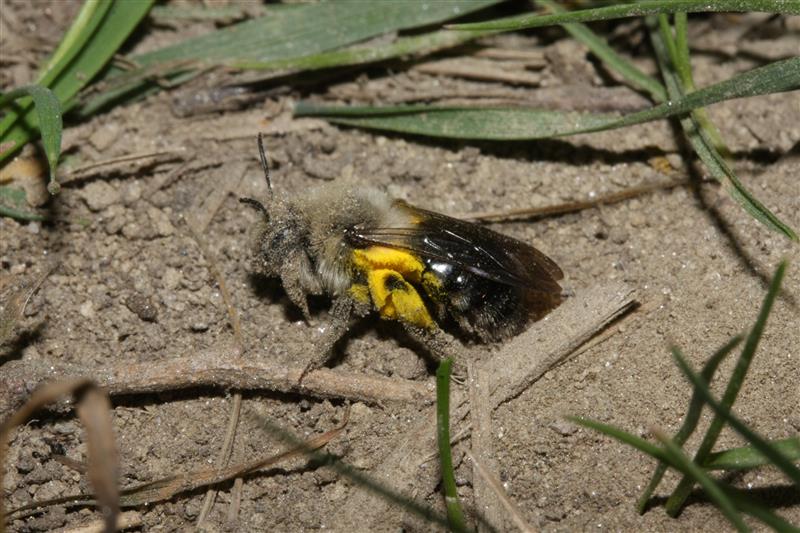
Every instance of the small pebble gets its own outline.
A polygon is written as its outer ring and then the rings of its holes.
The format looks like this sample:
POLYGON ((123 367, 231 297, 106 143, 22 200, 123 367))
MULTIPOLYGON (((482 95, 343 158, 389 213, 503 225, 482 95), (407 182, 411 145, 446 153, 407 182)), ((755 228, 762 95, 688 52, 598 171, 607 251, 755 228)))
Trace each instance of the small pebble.
POLYGON ((109 123, 101 126, 94 131, 90 136, 88 140, 97 150, 103 152, 113 144, 118 138, 121 132, 121 129, 118 124, 110 122, 109 123))
POLYGON ((80 305, 79 310, 80 315, 85 318, 89 319, 95 316, 93 305, 91 300, 88 300, 80 305))
POLYGON ((91 182, 85 186, 80 193, 90 210, 95 211, 99 211, 115 204, 120 203, 121 197, 118 190, 105 181, 98 180, 91 182))
POLYGON ((134 293, 125 300, 125 304, 128 309, 135 314, 142 320, 148 322, 156 322, 158 318, 157 309, 150 299, 138 293, 134 293))
POLYGON ((163 237, 174 235, 175 229, 166 213, 155 207, 149 207, 147 213, 157 236, 163 237))
POLYGON ((565 420, 557 420, 548 426, 550 429, 563 436, 568 436, 574 434, 578 429, 576 425, 569 422, 565 420))
POLYGON ((105 232, 109 235, 113 235, 120 232, 126 222, 125 213, 125 209, 120 205, 113 205, 102 214, 102 226, 105 232))
POLYGON ((616 226, 612 226, 608 232, 608 236, 613 243, 618 244, 624 244, 628 240, 629 236, 628 232, 624 228, 616 226))
POLYGON ((321 141, 319 146, 323 153, 328 154, 334 152, 337 146, 336 139, 332 136, 325 136, 321 141))
POLYGON ((172 291, 176 289, 179 285, 181 283, 182 275, 180 271, 172 267, 166 269, 162 277, 162 283, 165 289, 172 291))

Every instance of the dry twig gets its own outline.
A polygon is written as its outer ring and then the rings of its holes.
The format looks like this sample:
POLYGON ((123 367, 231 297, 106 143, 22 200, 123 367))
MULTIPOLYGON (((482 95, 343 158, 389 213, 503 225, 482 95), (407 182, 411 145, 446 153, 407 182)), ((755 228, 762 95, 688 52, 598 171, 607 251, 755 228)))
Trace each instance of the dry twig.
POLYGON ((182 160, 185 156, 185 149, 179 148, 180 149, 148 152, 125 155, 87 164, 71 170, 63 176, 59 177, 59 182, 63 184, 87 178, 100 172, 107 172, 109 168, 117 167, 127 163, 136 162, 140 164, 151 163, 149 164, 178 160, 182 160))
MULTIPOLYGON (((492 410, 489 401, 489 383, 486 377, 486 372, 478 368, 474 362, 470 362, 468 366, 469 404, 470 408, 471 438, 472 453, 481 459, 482 463, 493 466, 493 436, 491 418, 492 410)), ((490 531, 490 527, 499 531, 503 523, 503 517, 499 512, 501 508, 496 495, 487 481, 477 471, 479 465, 473 458, 473 471, 472 482, 475 508, 483 517, 488 527, 482 523, 478 524, 478 532, 490 531)))
POLYGON ((236 358, 233 351, 216 347, 194 355, 143 363, 121 363, 109 367, 89 368, 46 361, 14 360, 6 363, 0 376, 0 413, 7 412, 21 404, 29 391, 42 383, 58 377, 67 378, 90 375, 113 396, 164 392, 201 387, 210 387, 227 390, 254 391, 258 390, 285 393, 299 393, 320 398, 331 398, 378 403, 395 401, 408 402, 431 402, 435 399, 433 384, 397 378, 387 378, 324 368, 310 372, 303 380, 301 388, 297 385, 305 366, 290 366, 274 361, 267 352, 259 358, 236 358))
POLYGON ((646 185, 639 187, 635 187, 606 195, 594 199, 583 201, 569 202, 548 206, 511 210, 500 212, 490 212, 464 215, 459 218, 487 222, 500 222, 528 220, 576 212, 604 205, 609 205, 654 192, 669 190, 677 187, 690 185, 687 179, 671 183, 646 185))

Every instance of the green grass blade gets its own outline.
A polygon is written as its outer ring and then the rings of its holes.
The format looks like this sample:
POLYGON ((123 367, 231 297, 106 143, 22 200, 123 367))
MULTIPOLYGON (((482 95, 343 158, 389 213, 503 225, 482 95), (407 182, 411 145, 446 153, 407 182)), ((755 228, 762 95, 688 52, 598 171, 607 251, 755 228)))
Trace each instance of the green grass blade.
MULTIPOLYGON (((56 54, 63 59, 70 58, 66 67, 62 69, 52 65, 45 69, 45 77, 53 76, 53 72, 59 71, 48 86, 61 104, 62 109, 65 113, 72 104, 72 98, 106 65, 146 13, 154 0, 138 0, 113 2, 110 8, 104 12, 99 9, 90 13, 93 20, 98 17, 103 18, 98 24, 81 22, 83 32, 90 35, 76 35, 70 30, 67 34, 75 47, 81 46, 80 50, 69 50, 59 47, 56 54)), ((32 109, 23 107, 19 115, 11 113, 0 122, 0 144, 9 147, 0 154, 0 162, 4 161, 23 145, 37 135, 36 117, 32 109)))
POLYGON ((321 116, 334 123, 359 127, 436 137, 493 140, 524 140, 544 138, 568 134, 575 129, 579 131, 600 129, 614 122, 617 116, 609 115, 513 108, 446 107, 421 105, 374 107, 319 106, 308 102, 299 102, 295 108, 295 116, 321 116))
MULTIPOLYGON (((665 449, 652 444, 645 440, 612 426, 592 420, 579 417, 566 417, 575 423, 605 434, 623 443, 627 444, 689 476, 691 471, 686 467, 694 465, 684 456, 682 462, 679 457, 665 449)), ((781 518, 762 506, 755 504, 748 495, 726 486, 717 484, 701 471, 701 473, 708 484, 722 490, 735 509, 748 514, 760 520, 779 531, 798 531, 781 518)), ((676 449, 680 450, 679 445, 675 444, 673 439, 668 439, 676 449)))
MULTIPOLYGON (((684 421, 672 439, 676 445, 682 446, 695 430, 699 421, 704 402, 699 393, 695 390, 691 398, 684 421)), ((716 352, 706 363, 701 372, 701 376, 705 383, 710 383, 714 374, 723 360, 742 341, 742 336, 736 336, 716 352)), ((647 504, 666 471, 668 465, 660 461, 650 481, 637 502, 637 510, 641 515, 645 512, 647 504)))
MULTIPOLYGON (((798 241, 796 233, 776 216, 747 190, 727 163, 730 153, 719 131, 709 118, 705 109, 698 107, 691 112, 690 119, 686 119, 687 134, 695 150, 717 179, 721 181, 727 192, 752 216, 775 231, 783 233, 792 240, 798 241)), ((683 96, 694 90, 694 83, 689 60, 689 50, 687 38, 686 14, 675 14, 675 37, 671 34, 666 15, 659 16, 660 35, 670 55, 672 65, 675 69, 675 75, 669 74, 673 80, 670 86, 670 94, 683 96)), ((768 84, 775 80, 786 83, 785 88, 789 90, 800 87, 800 66, 790 64, 786 71, 782 72, 783 62, 776 62, 775 66, 780 67, 763 76, 762 80, 768 84)), ((745 85, 754 81, 750 78, 736 80, 745 85)), ((794 58, 799 65, 800 58, 794 58)), ((667 65, 662 61, 662 69, 667 65)))
MULTIPOLYGON (((722 451, 709 454, 706 460, 702 465, 706 470, 745 470, 771 463, 770 459, 753 446, 746 446, 722 451)), ((800 437, 790 437, 785 439, 770 441, 769 445, 778 451, 791 461, 796 462, 800 461, 800 437)))
POLYGON ((607 435, 644 453, 660 461, 667 462, 670 466, 678 467, 671 456, 662 448, 616 427, 593 420, 581 417, 568 416, 567 419, 579 425, 589 428, 607 435))
POLYGON ((240 4, 212 6, 202 5, 157 5, 153 7, 150 13, 153 18, 160 22, 165 21, 192 20, 190 21, 205 20, 217 21, 222 20, 237 19, 245 16, 245 5, 240 4))
MULTIPOLYGON (((269 7, 264 16, 227 27, 151 52, 130 57, 129 61, 142 67, 132 74, 112 68, 102 80, 113 88, 102 95, 104 101, 121 98, 131 93, 136 94, 152 86, 152 69, 157 68, 161 77, 172 80, 173 76, 187 71, 219 66, 254 66, 262 70, 273 61, 282 69, 291 61, 331 51, 390 32, 441 23, 497 3, 500 0, 447 0, 432 2, 425 0, 406 0, 402 2, 364 2, 360 0, 342 0, 335 2, 304 3, 288 9, 269 7)), ((98 96, 83 102, 82 114, 86 114, 102 106, 98 96)))
POLYGON ((782 533, 796 533, 800 532, 800 528, 791 524, 765 507, 754 503, 752 496, 746 492, 733 489, 729 487, 723 487, 729 498, 733 501, 736 508, 742 512, 750 515, 772 528, 774 531, 782 533))
POLYGON ((12 187, 4 186, 0 186, 0 216, 6 216, 20 220, 39 221, 46 220, 45 216, 29 211, 25 209, 26 204, 25 191, 12 187))
MULTIPOLYGON (((561 24, 567 32, 590 49, 608 68, 617 72, 634 87, 648 92, 656 102, 664 102, 667 98, 666 90, 658 80, 644 73, 631 62, 618 54, 609 46, 605 40, 596 34, 584 24, 574 23, 561 24)), ((537 3, 556 13, 564 13, 567 12, 555 2, 551 0, 537 0, 537 3)))
MULTIPOLYGON (((800 469, 777 448, 773 446, 765 439, 752 430, 731 413, 730 408, 715 400, 707 386, 691 368, 679 350, 673 350, 673 355, 681 370, 701 394, 706 402, 715 412, 717 417, 732 427, 750 442, 752 446, 767 458, 771 463, 777 467, 794 483, 800 487, 800 469)), ((701 464, 706 463, 706 456, 701 464)))
POLYGON ((693 124, 690 137, 690 141, 697 154, 709 169, 711 173, 724 187, 734 200, 738 203, 754 218, 772 230, 783 234, 792 241, 799 241, 797 233, 750 193, 744 186, 722 156, 714 147, 714 140, 694 122, 693 124))
POLYGON ((389 32, 438 23, 494 4, 499 0, 450 0, 435 2, 420 0, 407 0, 403 2, 365 2, 358 0, 343 0, 338 2, 325 2, 301 5, 294 9, 271 12, 264 16, 185 41, 175 45, 133 57, 134 62, 145 65, 168 61, 183 60, 199 61, 206 66, 219 65, 238 60, 267 61, 301 57, 347 45, 389 32))
POLYGON ((698 466, 686 456, 680 446, 676 444, 666 435, 656 431, 656 436, 665 447, 668 455, 671 457, 673 462, 680 465, 681 469, 701 485, 709 497, 717 505, 720 510, 738 531, 750 531, 731 500, 719 485, 698 466))
MULTIPOLYGON (((790 239, 796 241, 799 239, 796 233, 750 193, 743 185, 716 148, 721 142, 716 135, 697 125, 695 114, 690 117, 682 118, 680 122, 685 134, 696 153, 706 166, 713 177, 719 181, 730 195, 752 216, 772 230, 782 233, 790 239)), ((659 22, 652 18, 648 18, 647 23, 651 33, 651 38, 658 62, 666 83, 672 101, 682 99, 682 91, 677 75, 670 67, 669 36, 666 30, 662 33, 658 31, 659 22)), ((770 70, 762 81, 767 87, 775 83, 779 86, 796 87, 800 84, 800 58, 791 58, 787 71, 782 69, 788 65, 783 62, 776 62, 766 67, 777 67, 770 70)), ((734 80, 744 85, 756 82, 751 74, 765 74, 760 69, 756 69, 722 82, 727 85, 734 80)), ((704 90, 699 90, 685 97, 691 99, 704 90)))
MULTIPOLYGON (((778 266, 769 288, 756 321, 748 335, 747 339, 722 398, 721 405, 723 409, 730 410, 740 389, 758 345, 774 301, 778 293, 787 265, 785 261, 778 266)), ((713 419, 695 455, 695 461, 699 464, 704 464, 717 440, 725 422, 724 418, 718 414, 713 419)), ((666 507, 668 513, 673 516, 677 515, 690 492, 693 484, 691 480, 683 479, 673 492, 667 502, 666 507)), ((702 388, 696 387, 695 391, 702 393, 704 392, 702 388)))
POLYGON ((466 521, 459 501, 452 460, 449 423, 450 411, 449 407, 450 385, 450 376, 453 362, 451 358, 446 358, 440 362, 436 373, 437 393, 437 440, 441 464, 442 481, 450 529, 454 531, 466 531, 466 521))
POLYGON ((698 0, 644 0, 636 3, 622 4, 550 15, 537 15, 525 14, 487 22, 452 25, 450 29, 465 30, 489 30, 512 31, 568 23, 577 23, 678 12, 759 12, 794 14, 800 14, 800 2, 794 1, 759 0, 717 0, 713 2, 698 0))
POLYGON ((336 123, 360 127, 437 137, 490 140, 529 140, 593 132, 622 127, 683 114, 696 108, 735 98, 760 95, 800 87, 800 57, 777 62, 743 73, 721 82, 646 110, 619 117, 615 115, 554 111, 520 108, 489 108, 416 105, 372 107, 368 106, 327 106, 301 101, 294 107, 297 116, 319 116, 336 123))
POLYGON ((48 188, 52 195, 59 191, 59 186, 56 180, 56 171, 60 152, 63 127, 62 123, 61 106, 56 96, 48 88, 37 85, 32 85, 13 90, 0 97, 0 108, 4 107, 13 100, 27 95, 33 100, 36 116, 36 125, 41 133, 43 147, 48 161, 50 178, 48 188))
POLYGON ((37 80, 38 84, 47 86, 53 82, 64 70, 75 57, 84 47, 112 5, 112 0, 86 0, 78 14, 51 57, 41 70, 37 80))
MULTIPOLYGON (((86 2, 83 6, 56 50, 47 62, 40 70, 36 84, 49 87, 58 75, 62 73, 80 50, 102 20, 111 4, 111 0, 92 0, 86 2)), ((29 111, 34 103, 30 100, 20 102, 0 122, 0 137, 18 121, 20 117, 29 111)))
POLYGON ((441 30, 417 36, 401 37, 391 43, 372 46, 365 46, 357 45, 340 50, 329 51, 302 57, 281 60, 259 61, 234 61, 227 63, 229 67, 241 69, 266 70, 309 70, 370 63, 401 56, 424 54, 430 53, 464 43, 493 32, 458 32, 446 30, 441 30))

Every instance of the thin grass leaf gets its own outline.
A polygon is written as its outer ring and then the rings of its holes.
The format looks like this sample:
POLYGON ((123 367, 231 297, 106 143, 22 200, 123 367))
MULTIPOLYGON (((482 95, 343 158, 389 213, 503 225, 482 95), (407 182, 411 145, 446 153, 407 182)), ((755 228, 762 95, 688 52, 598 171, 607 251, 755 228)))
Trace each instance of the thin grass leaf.
POLYGON ((466 521, 459 501, 452 459, 450 440, 450 376, 453 362, 451 358, 446 358, 440 362, 436 373, 437 395, 437 440, 441 466, 442 482, 450 529, 454 531, 466 531, 466 521))
MULTIPOLYGON (((152 8, 150 14, 153 18, 160 22, 184 20, 210 20, 214 21, 240 18, 245 15, 245 6, 241 4, 235 4, 231 5, 216 5, 212 6, 204 5, 157 5, 152 8)), ((285 7, 280 4, 276 6, 270 6, 270 9, 285 7)))
POLYGON ((260 69, 264 69, 266 63, 275 62, 283 68, 290 61, 330 51, 391 32, 440 23, 495 4, 500 0, 447 0, 432 2, 425 0, 408 0, 401 2, 364 2, 360 0, 342 0, 335 2, 318 2, 301 4, 288 9, 268 9, 264 16, 227 27, 151 52, 130 57, 129 62, 142 68, 126 75, 121 69, 110 69, 101 82, 107 85, 101 95, 84 100, 80 113, 85 116, 109 102, 124 96, 158 88, 152 84, 151 70, 157 67, 161 77, 176 83, 175 76, 183 73, 216 67, 256 65, 260 69))
MULTIPOLYGON (((787 262, 781 262, 776 270, 756 321, 748 336, 745 344, 727 386, 720 403, 723 409, 730 410, 738 394, 762 335, 773 304, 779 290, 787 266, 787 262)), ((699 464, 705 464, 714 446, 725 423, 725 419, 718 414, 713 419, 693 459, 699 464)), ((684 477, 670 496, 666 504, 666 510, 672 516, 677 516, 692 488, 693 481, 684 477)), ((697 386, 695 390, 702 394, 703 390, 697 386)))
MULTIPOLYGON (((660 34, 670 54, 670 60, 680 82, 677 86, 679 93, 682 97, 696 90, 689 57, 688 30, 688 21, 686 13, 676 13, 674 17, 675 21, 673 33, 666 15, 659 15, 658 19, 659 23, 660 34)), ((701 132, 705 132, 713 141, 713 148, 722 155, 724 160, 730 159, 732 155, 725 143, 720 132, 709 118, 705 109, 698 108, 692 111, 692 118, 699 124, 701 132)))
MULTIPOLYGON (((99 7, 87 13, 90 20, 83 20, 84 10, 75 22, 79 30, 70 29, 66 34, 73 48, 59 47, 54 55, 60 60, 56 62, 49 61, 42 74, 44 80, 51 80, 47 85, 59 101, 63 112, 67 111, 73 104, 72 100, 79 91, 88 84, 113 56, 147 12, 154 0, 114 1, 106 11, 99 7)), ((36 118, 29 106, 22 105, 19 113, 13 112, 6 115, 0 123, 0 144, 7 148, 0 154, 0 163, 8 158, 27 142, 38 134, 36 118)))
POLYGON ((47 217, 38 213, 28 210, 27 207, 26 195, 23 190, 9 186, 0 186, 0 216, 8 216, 17 220, 38 221, 42 221, 47 219, 47 217))
POLYGON ((614 122, 617 116, 609 115, 513 108, 488 108, 415 105, 374 107, 362 106, 326 106, 301 101, 295 107, 295 116, 324 117, 332 123, 389 131, 436 137, 465 139, 504 140, 524 140, 553 137, 568 134, 574 130, 585 131, 601 129, 614 122))
POLYGON ((447 28, 459 30, 488 30, 511 31, 568 23, 579 23, 667 13, 684 12, 760 12, 794 14, 800 14, 800 3, 795 1, 755 0, 716 0, 712 2, 699 0, 643 0, 636 3, 622 4, 550 15, 540 15, 524 14, 487 22, 451 25, 447 28))
MULTIPOLYGON (((603 433, 623 443, 631 446, 648 455, 669 465, 678 471, 688 475, 689 471, 685 468, 686 464, 679 461, 676 457, 660 447, 654 445, 643 439, 612 426, 592 420, 579 417, 566 417, 570 420, 578 424, 603 433)), ((717 484, 716 486, 723 491, 728 500, 732 501, 736 509, 760 520, 779 531, 797 531, 794 527, 765 507, 755 504, 748 495, 737 490, 726 486, 717 484)))
POLYGON ((772 464, 777 467, 796 485, 800 487, 800 469, 786 456, 777 448, 773 446, 765 439, 749 428, 732 413, 729 408, 720 402, 716 401, 708 388, 691 368, 679 350, 673 348, 673 356, 682 372, 688 378, 703 397, 705 402, 713 409, 718 417, 733 428, 751 443, 753 447, 769 459, 772 464))
POLYGON ((50 84, 66 69, 69 64, 84 47, 113 4, 112 0, 88 0, 81 5, 81 9, 51 57, 42 68, 36 82, 46 86, 50 84))
POLYGON ((36 114, 35 126, 39 129, 42 139, 43 148, 48 161, 50 177, 48 185, 48 189, 51 194, 57 194, 59 190, 59 185, 56 179, 56 172, 60 151, 63 127, 61 109, 58 99, 50 89, 40 85, 32 85, 19 88, 0 96, 0 108, 4 107, 13 100, 28 95, 33 101, 36 114))
MULTIPOLYGON (((718 175, 727 178, 723 183, 728 193, 744 207, 753 217, 775 230, 783 233, 795 242, 798 238, 793 230, 756 199, 742 184, 727 162, 731 157, 731 153, 724 141, 720 132, 710 119, 704 108, 696 108, 690 115, 693 125, 700 137, 699 141, 692 143, 697 145, 695 149, 710 169, 715 167, 718 175)), ((659 15, 660 36, 667 45, 667 49, 671 55, 671 62, 675 69, 676 76, 680 83, 671 84, 671 93, 683 96, 695 90, 689 55, 687 18, 685 13, 676 13, 675 18, 675 36, 673 37, 666 15, 659 15)), ((800 86, 800 72, 787 72, 785 78, 791 83, 790 88, 800 86)))
MULTIPOLYGON (((751 469, 771 463, 770 459, 753 446, 745 446, 709 454, 702 467, 709 470, 744 470, 751 469)), ((800 438, 796 437, 789 438, 772 441, 768 441, 769 445, 782 454, 789 460, 793 462, 800 462, 800 438)))
POLYGON ((577 424, 594 430, 609 436, 623 443, 635 448, 659 461, 664 462, 675 468, 679 468, 678 464, 674 462, 673 458, 662 448, 655 445, 641 438, 613 426, 600 422, 582 417, 568 416, 567 419, 577 424))
MULTIPOLYGON (((682 446, 695 430, 698 424, 702 410, 703 402, 702 397, 694 390, 683 423, 671 440, 677 445, 682 446)), ((701 376, 706 383, 710 383, 714 374, 723 360, 742 341, 742 336, 736 336, 716 352, 705 364, 701 372, 701 376)), ((663 477, 669 465, 660 461, 650 481, 637 502, 637 510, 641 515, 645 512, 647 504, 663 477)))
POLYGON ((666 452, 672 459, 675 464, 680 465, 681 469, 685 472, 701 485, 709 497, 738 531, 748 531, 750 530, 742 519, 734 504, 720 486, 699 467, 686 456, 680 446, 676 444, 666 435, 660 432, 655 432, 655 436, 666 447, 666 452))
POLYGON ((677 53, 673 64, 676 66, 677 72, 682 82, 682 85, 686 92, 691 92, 695 90, 690 60, 690 56, 688 42, 688 17, 686 12, 679 12, 674 14, 675 40, 677 53))
POLYGON ((728 487, 723 487, 723 489, 730 500, 733 501, 737 509, 761 521, 777 532, 784 533, 798 533, 799 528, 791 524, 765 507, 754 502, 752 496, 745 491, 741 491, 728 487))
MULTIPOLYGON (((644 73, 630 61, 616 53, 607 43, 604 39, 599 36, 584 24, 574 23, 561 24, 567 32, 580 42, 586 45, 608 68, 617 72, 634 87, 648 92, 656 102, 664 102, 667 98, 666 89, 658 80, 644 73)), ((551 0, 537 0, 537 4, 542 5, 554 13, 567 13, 557 3, 551 0)))
MULTIPOLYGON (((691 145, 712 176, 720 182, 728 193, 752 216, 769 228, 783 234, 791 240, 797 241, 798 237, 794 230, 782 221, 747 190, 715 147, 719 142, 706 130, 698 126, 694 116, 682 118, 680 123, 691 145)), ((682 91, 677 76, 670 67, 667 40, 658 30, 659 24, 655 18, 647 18, 646 23, 650 30, 652 43, 671 99, 681 99, 682 91)), ((784 62, 777 62, 767 66, 777 65, 779 69, 771 71, 766 81, 769 86, 774 82, 781 84, 788 81, 787 87, 797 87, 800 82, 800 58, 793 58, 788 65, 788 71, 783 71, 784 62)), ((737 76, 723 83, 738 79, 743 83, 752 83, 756 81, 749 77, 742 79, 737 76)), ((703 90, 690 94, 685 98, 690 98, 703 90)), ((754 71, 749 71, 746 75, 754 71)))
POLYGON ((240 69, 279 71, 290 70, 297 70, 308 71, 336 67, 371 63, 402 56, 426 54, 459 45, 492 32, 458 32, 446 30, 441 30, 416 36, 402 37, 390 43, 371 46, 356 45, 340 50, 329 51, 302 57, 282 60, 260 61, 232 61, 227 66, 240 69))
POLYGON ((402 2, 365 2, 358 0, 344 0, 337 2, 326 2, 301 5, 294 9, 282 10, 167 47, 131 58, 136 64, 147 65, 168 61, 183 60, 199 61, 205 66, 223 65, 236 60, 266 61, 301 57, 329 50, 390 32, 439 23, 497 3, 498 0, 448 0, 436 2, 409 0, 402 2))
MULTIPOLYGON (((436 137, 489 140, 531 140, 594 132, 628 126, 684 114, 694 109, 730 99, 790 90, 800 87, 800 57, 777 62, 743 73, 721 82, 645 110, 620 117, 615 115, 554 111, 524 108, 491 108, 417 105, 395 106, 328 106, 302 101, 295 106, 295 115, 323 117, 334 123, 367 128, 436 137)), ((753 205, 763 206, 750 196, 753 205)))

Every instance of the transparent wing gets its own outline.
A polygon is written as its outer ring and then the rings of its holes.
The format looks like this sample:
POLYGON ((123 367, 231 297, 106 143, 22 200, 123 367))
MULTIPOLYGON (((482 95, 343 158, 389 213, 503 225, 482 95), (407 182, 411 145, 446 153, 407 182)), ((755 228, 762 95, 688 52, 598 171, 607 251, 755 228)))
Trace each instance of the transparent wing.
POLYGON ((354 246, 377 245, 405 249, 427 258, 453 264, 484 278, 536 292, 554 294, 562 291, 557 281, 563 278, 563 272, 549 257, 526 243, 498 233, 480 225, 456 219, 437 213, 414 207, 402 201, 397 201, 395 206, 409 212, 416 222, 414 226, 397 228, 354 228, 347 235, 354 246))

